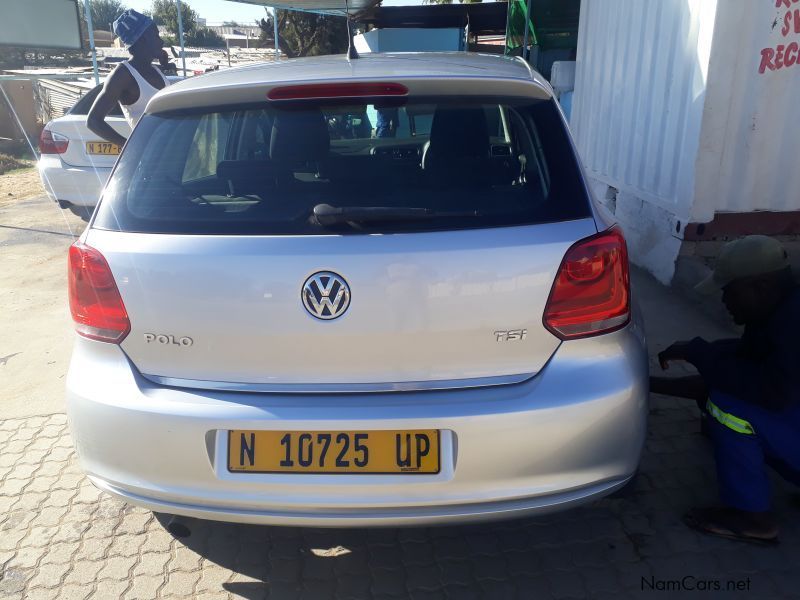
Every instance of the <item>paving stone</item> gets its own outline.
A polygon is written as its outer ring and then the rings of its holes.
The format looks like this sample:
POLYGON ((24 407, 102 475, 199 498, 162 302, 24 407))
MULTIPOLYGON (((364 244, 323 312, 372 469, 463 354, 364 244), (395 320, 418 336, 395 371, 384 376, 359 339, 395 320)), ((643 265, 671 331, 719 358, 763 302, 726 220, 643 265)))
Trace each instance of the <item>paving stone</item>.
POLYGON ((148 525, 154 518, 152 513, 147 511, 140 510, 138 511, 129 513, 125 515, 117 530, 117 534, 125 534, 136 535, 144 533, 148 530, 148 525))
POLYGON ((446 596, 443 591, 419 590, 411 590, 408 597, 414 600, 445 600, 446 596))
POLYGON ((406 585, 409 591, 420 590, 434 590, 442 586, 441 571, 437 565, 432 565, 422 566, 418 565, 411 569, 407 569, 406 580, 406 585))
POLYGON ((475 581, 474 571, 471 563, 467 561, 449 561, 440 561, 439 566, 441 573, 440 578, 443 584, 449 585, 466 586, 472 585, 475 581))
POLYGON ((488 556, 486 557, 481 557, 473 561, 473 569, 474 575, 477 580, 508 580, 508 573, 506 561, 502 556, 488 556))
POLYGON ((22 493, 22 491, 30 481, 27 479, 5 479, 0 487, 0 496, 4 495, 9 496, 16 496, 22 493))
POLYGON ((200 573, 196 571, 194 572, 174 571, 169 574, 167 581, 161 591, 162 596, 165 597, 172 595, 188 598, 190 598, 195 585, 200 579, 200 573))
POLYGON ((27 546, 44 548, 49 545, 57 531, 54 527, 30 526, 27 531, 20 531, 16 532, 12 530, 0 537, 0 549, 4 548, 4 541, 8 542, 21 533, 20 537, 25 536, 23 542, 27 546))
POLYGON ((5 478, 5 481, 8 482, 13 479, 28 480, 36 469, 38 468, 39 459, 35 459, 32 463, 28 464, 23 460, 17 461, 9 473, 5 478))
POLYGON ((24 569, 8 567, 3 570, 3 576, 0 580, 0 597, 21 597, 21 594, 25 588, 26 583, 34 569, 24 569))
POLYGON ((131 583, 126 580, 120 580, 122 581, 105 579, 97 582, 96 588, 89 596, 90 598, 98 600, 107 600, 123 598, 126 590, 131 583))
POLYGON ((49 493, 55 486, 58 480, 58 468, 54 469, 55 473, 51 475, 41 474, 42 468, 41 468, 36 472, 35 477, 32 478, 26 488, 26 493, 35 492, 44 492, 49 493))
POLYGON ((55 489, 74 490, 80 486, 86 479, 82 473, 64 473, 58 480, 54 486, 55 489))
POLYGON ((73 499, 73 504, 88 503, 94 503, 101 497, 102 493, 100 490, 90 483, 85 483, 82 481, 77 494, 73 499))
POLYGON ((88 560, 76 560, 71 571, 67 573, 66 577, 64 582, 65 586, 71 585, 82 586, 88 585, 97 580, 97 576, 103 565, 102 561, 96 560, 92 561, 88 560))
POLYGON ((407 566, 423 565, 429 565, 436 559, 433 547, 429 540, 425 542, 408 542, 402 543, 403 560, 403 564, 407 566))
POLYGON ((372 546, 369 550, 369 562, 371 567, 384 568, 395 568, 402 567, 403 563, 403 553, 402 549, 399 545, 389 546, 380 545, 382 546, 372 546))
POLYGON ((89 515, 84 515, 82 519, 74 520, 67 518, 73 516, 71 512, 64 516, 64 521, 58 528, 49 543, 53 544, 77 542, 81 540, 84 532, 88 529, 89 525, 88 519, 89 515))
POLYGON ((38 587, 31 589, 30 587, 26 590, 25 595, 26 600, 55 600, 61 597, 61 592, 58 586, 50 588, 38 587))
POLYGON ((149 553, 141 554, 137 563, 134 568, 133 574, 134 578, 145 576, 160 576, 165 573, 165 568, 171 557, 170 552, 162 552, 160 553, 149 553))
POLYGON ((270 582, 283 581, 299 581, 303 570, 303 564, 301 560, 293 559, 273 559, 269 562, 268 575, 270 582))
POLYGON ((591 567, 593 568, 582 568, 580 571, 585 583, 586 590, 592 594, 600 592, 613 592, 618 591, 621 587, 618 577, 618 573, 615 569, 591 567))
POLYGON ((407 593, 406 584, 406 574, 404 570, 394 569, 375 569, 372 574, 372 580, 371 591, 377 595, 403 596, 407 593))
POLYGON ((553 598, 549 577, 545 574, 532 577, 524 576, 516 579, 515 584, 520 598, 542 599, 546 599, 553 598))
MULTIPOLYGON (((42 508, 67 508, 71 503, 72 498, 76 495, 76 490, 61 489, 57 486, 54 486, 55 489, 51 490, 42 504, 42 508)), ((60 479, 58 483, 62 483, 60 479)))
POLYGON ((125 600, 154 600, 157 596, 157 592, 164 582, 164 578, 149 576, 133 577, 131 588, 125 594, 125 600))
POLYGON ((146 537, 140 550, 143 553, 169 551, 171 547, 174 538, 169 533, 162 529, 155 529, 149 528, 146 534, 146 537))
POLYGON ((19 549, 7 565, 9 569, 14 569, 25 570, 35 568, 43 554, 43 550, 40 548, 26 546, 19 549))
POLYGON ((136 557, 132 556, 114 556, 107 559, 104 565, 98 575, 98 579, 124 580, 128 579, 129 573, 136 562, 136 557))
POLYGON ((303 584, 300 596, 302 598, 311 598, 318 599, 335 597, 336 584, 335 580, 324 581, 316 580, 309 581, 304 581, 303 584))
POLYGON ((69 542, 51 543, 43 557, 44 562, 58 564, 68 564, 72 562, 73 557, 79 549, 80 545, 79 541, 69 542))
POLYGON ((472 556, 470 548, 462 536, 457 538, 443 538, 434 540, 434 554, 437 560, 462 559, 466 559, 472 556))
POLYGON ((372 582, 368 571, 360 574, 343 574, 337 578, 336 598, 363 598, 368 597, 372 582))
POLYGON ((44 563, 44 561, 39 566, 35 574, 29 583, 29 587, 34 588, 39 587, 50 588, 59 586, 70 568, 70 564, 64 564, 44 563))
MULTIPOLYGON (((230 596, 227 591, 222 591, 220 592, 203 592, 195 594, 194 600, 229 600, 230 596)), ((296 597, 287 594, 281 593, 276 596, 278 598, 291 598, 296 597)))
POLYGON ((62 507, 47 507, 41 509, 34 520, 34 525, 45 527, 55 528, 60 524, 63 517, 68 510, 68 506, 64 506, 62 507))
POLYGON ((197 591, 210 592, 218 592, 223 590, 223 586, 233 574, 227 569, 221 568, 216 565, 206 565, 204 560, 203 568, 201 570, 201 577, 197 585, 197 591))
POLYGON ((120 534, 116 532, 112 539, 112 542, 108 550, 108 556, 135 556, 139 554, 139 550, 144 542, 143 536, 139 535, 125 534, 120 534))
POLYGON ((482 580, 479 584, 483 597, 492 600, 512 600, 517 597, 516 587, 511 581, 487 580, 482 580))
POLYGON ((311 556, 303 560, 302 573, 302 580, 325 580, 332 579, 334 575, 334 564, 332 560, 327 558, 322 558, 311 556))

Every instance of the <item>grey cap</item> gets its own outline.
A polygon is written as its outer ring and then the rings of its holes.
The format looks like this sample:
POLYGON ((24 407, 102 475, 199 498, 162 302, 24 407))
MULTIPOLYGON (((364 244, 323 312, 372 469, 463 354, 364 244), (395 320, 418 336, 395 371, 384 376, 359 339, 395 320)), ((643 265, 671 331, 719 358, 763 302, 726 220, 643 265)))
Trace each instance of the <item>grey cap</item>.
POLYGON ((705 280, 696 286, 695 290, 702 294, 714 294, 732 282, 739 279, 781 271, 789 266, 787 255, 780 242, 770 237, 761 235, 751 235, 728 243, 723 248, 716 262, 713 273, 705 280))

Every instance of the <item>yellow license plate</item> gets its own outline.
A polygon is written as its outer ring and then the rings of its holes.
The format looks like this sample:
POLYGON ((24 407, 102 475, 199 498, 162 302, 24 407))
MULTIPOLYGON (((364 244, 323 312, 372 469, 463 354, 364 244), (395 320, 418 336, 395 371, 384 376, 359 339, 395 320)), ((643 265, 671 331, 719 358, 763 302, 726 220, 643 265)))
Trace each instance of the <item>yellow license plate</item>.
POLYGON ((86 150, 88 154, 99 155, 118 155, 121 150, 120 146, 112 143, 104 142, 86 142, 86 150))
POLYGON ((438 430, 345 431, 263 431, 233 430, 228 432, 228 469, 233 472, 276 473, 304 473, 349 474, 358 473, 381 474, 434 474, 440 471, 440 436, 438 430))

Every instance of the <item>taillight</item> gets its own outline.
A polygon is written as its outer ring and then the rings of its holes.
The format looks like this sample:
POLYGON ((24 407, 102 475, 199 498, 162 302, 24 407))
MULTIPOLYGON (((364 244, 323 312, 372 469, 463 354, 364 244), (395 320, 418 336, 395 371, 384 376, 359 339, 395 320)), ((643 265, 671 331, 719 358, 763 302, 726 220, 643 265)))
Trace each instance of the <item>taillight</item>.
POLYGON ((39 142, 39 150, 41 154, 61 154, 67 151, 69 143, 69 139, 65 136, 51 131, 46 128, 41 131, 39 142))
POLYGON ((69 269, 68 280, 70 308, 77 332, 84 337, 105 342, 120 343, 130 331, 130 324, 126 310, 107 262, 99 251, 78 241, 69 248, 69 269))
POLYGON ((620 230, 616 227, 578 242, 568 250, 563 260, 548 300, 543 319, 547 329, 562 339, 585 337, 613 331, 626 325, 630 319, 630 287, 628 257, 625 240, 620 230))
POLYGON ((310 84, 283 86, 274 88, 268 92, 267 98, 274 101, 285 100, 326 99, 347 98, 384 97, 400 97, 408 95, 408 88, 402 84, 383 82, 366 82, 364 83, 344 83, 310 84))

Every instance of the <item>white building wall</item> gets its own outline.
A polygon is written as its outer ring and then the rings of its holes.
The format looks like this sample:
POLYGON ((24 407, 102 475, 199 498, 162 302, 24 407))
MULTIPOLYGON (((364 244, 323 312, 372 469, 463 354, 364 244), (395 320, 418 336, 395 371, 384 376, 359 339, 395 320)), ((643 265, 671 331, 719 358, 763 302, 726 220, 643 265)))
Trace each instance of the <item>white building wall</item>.
POLYGON ((672 276, 681 241, 681 232, 690 215, 695 185, 694 173, 703 115, 706 83, 718 0, 582 0, 575 93, 571 119, 571 127, 595 193, 615 214, 625 231, 634 261, 650 270, 662 281, 668 282, 672 276))
POLYGON ((390 28, 386 29, 376 29, 354 36, 354 46, 359 53, 384 52, 458 51, 464 49, 464 30, 457 28, 426 29, 422 28, 390 28))
POLYGON ((800 3, 796 0, 719 0, 710 64, 700 152, 697 158, 696 192, 690 216, 693 222, 709 222, 716 212, 787 211, 800 210, 800 3))

